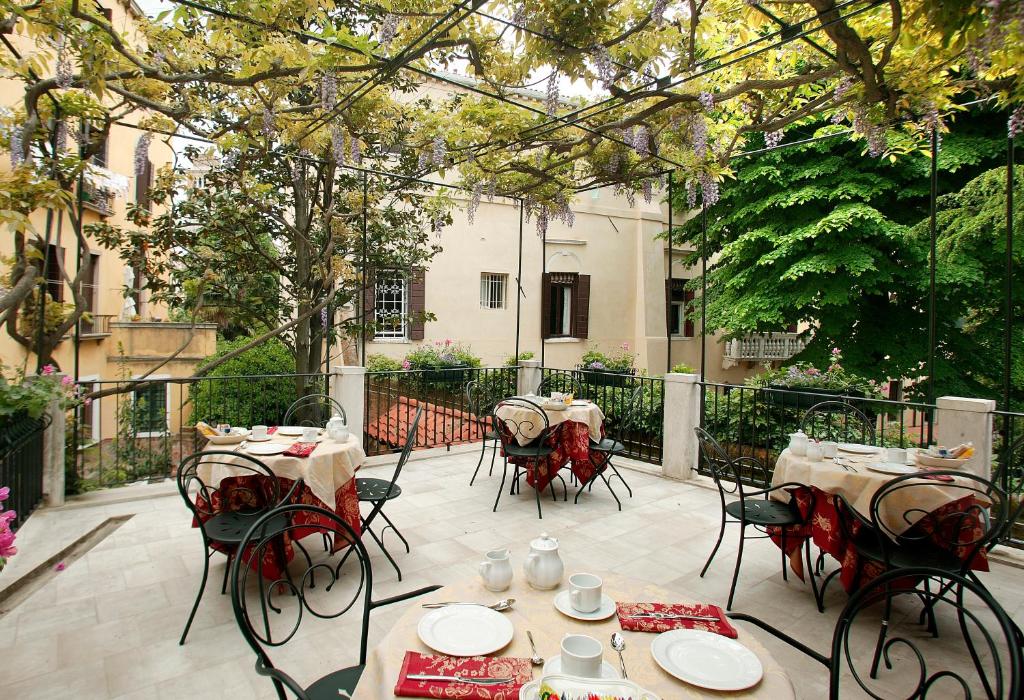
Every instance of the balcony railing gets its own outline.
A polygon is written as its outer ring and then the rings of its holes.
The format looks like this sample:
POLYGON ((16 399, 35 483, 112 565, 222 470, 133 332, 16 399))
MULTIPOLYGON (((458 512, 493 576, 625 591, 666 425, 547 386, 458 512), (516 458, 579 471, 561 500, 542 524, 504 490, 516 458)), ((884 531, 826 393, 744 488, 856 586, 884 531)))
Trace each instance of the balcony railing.
POLYGON ((80 338, 84 340, 91 339, 98 339, 106 337, 110 335, 109 322, 115 316, 108 314, 89 314, 88 317, 83 317, 80 326, 80 338))
POLYGON ((100 214, 106 216, 111 216, 114 212, 114 192, 86 180, 83 184, 83 206, 100 214))
POLYGON ((774 333, 751 334, 744 337, 731 340, 726 343, 723 366, 727 369, 741 362, 785 361, 802 351, 805 346, 805 342, 797 333, 778 332, 774 333))

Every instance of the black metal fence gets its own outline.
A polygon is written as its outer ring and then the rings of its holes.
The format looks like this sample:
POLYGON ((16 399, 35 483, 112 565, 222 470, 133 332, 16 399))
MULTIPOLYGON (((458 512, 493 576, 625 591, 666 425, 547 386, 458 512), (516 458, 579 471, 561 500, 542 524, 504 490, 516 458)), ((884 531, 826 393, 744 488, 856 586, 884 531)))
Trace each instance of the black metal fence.
POLYGON ((417 409, 422 405, 424 413, 416 433, 414 446, 419 449, 468 443, 482 439, 481 416, 476 416, 477 407, 471 405, 466 389, 469 382, 477 382, 482 396, 494 401, 516 394, 517 367, 465 368, 371 372, 366 374, 365 399, 364 448, 368 455, 384 454, 402 450, 417 409))
POLYGON ((284 374, 271 375, 188 378, 148 378, 144 380, 82 381, 83 389, 88 392, 116 389, 114 393, 77 407, 73 416, 69 449, 73 451, 79 482, 84 489, 110 486, 145 480, 157 480, 173 476, 180 460, 199 449, 202 443, 194 427, 197 422, 249 427, 255 424, 280 425, 290 404, 304 394, 329 393, 328 374, 284 374))
POLYGON ((993 442, 995 462, 993 469, 999 484, 1010 495, 1011 513, 1016 519, 1007 527, 1004 543, 1020 548, 1024 548, 1024 510, 1019 510, 1024 499, 1024 413, 1001 411, 996 411, 993 424, 994 431, 993 442))
POLYGON ((49 422, 47 418, 35 419, 26 416, 17 419, 6 425, 0 433, 0 487, 10 487, 9 499, 3 504, 5 510, 12 510, 17 514, 11 524, 11 529, 16 530, 39 504, 43 496, 43 440, 49 422))
POLYGON ((573 391, 574 381, 582 392, 582 397, 594 401, 603 411, 607 419, 606 430, 615 435, 620 420, 624 417, 634 396, 639 392, 635 415, 630 428, 622 435, 627 456, 648 463, 661 464, 663 444, 664 378, 596 371, 550 369, 544 368, 541 373, 545 389, 564 392, 573 391))
MULTIPOLYGON (((800 429, 804 415, 811 407, 826 401, 850 405, 862 412, 873 423, 874 435, 872 439, 867 433, 857 435, 856 442, 893 447, 926 447, 929 443, 934 407, 928 404, 784 389, 766 388, 704 382, 701 424, 723 447, 732 457, 753 456, 766 465, 771 473, 778 456, 788 444, 790 434, 800 429)), ((837 405, 824 412, 822 421, 849 421, 837 405)), ((698 473, 711 475, 702 458, 698 465, 698 473)))

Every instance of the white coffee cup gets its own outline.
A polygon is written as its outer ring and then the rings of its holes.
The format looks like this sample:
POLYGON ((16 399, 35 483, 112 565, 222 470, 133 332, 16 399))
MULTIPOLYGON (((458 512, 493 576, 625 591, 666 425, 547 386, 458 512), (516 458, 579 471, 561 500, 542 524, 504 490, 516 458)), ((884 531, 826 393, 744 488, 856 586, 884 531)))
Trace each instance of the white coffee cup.
POLYGON ((315 442, 319 435, 319 430, 315 427, 304 427, 302 433, 302 442, 315 442))
POLYGON ((904 464, 907 462, 907 449, 896 447, 890 447, 886 449, 886 460, 891 463, 904 464))
POLYGON ((824 460, 825 459, 831 459, 837 456, 838 448, 838 443, 834 441, 824 441, 820 443, 824 460))
POLYGON ((265 425, 253 425, 251 432, 251 438, 259 440, 265 439, 268 435, 268 427, 265 425))
POLYGON ((603 645, 598 640, 586 635, 566 635, 561 642, 561 663, 562 671, 568 675, 593 678, 599 677, 603 658, 603 645))
POLYGON ((578 573, 569 577, 570 591, 570 601, 573 609, 583 613, 591 613, 596 611, 600 608, 602 597, 602 579, 596 575, 585 573, 578 573))

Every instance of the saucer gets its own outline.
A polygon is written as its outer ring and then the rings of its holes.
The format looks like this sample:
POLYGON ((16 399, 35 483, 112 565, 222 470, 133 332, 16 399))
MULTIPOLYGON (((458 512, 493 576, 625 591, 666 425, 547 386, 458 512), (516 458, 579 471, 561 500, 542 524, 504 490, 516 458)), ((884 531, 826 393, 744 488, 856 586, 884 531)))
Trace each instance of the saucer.
POLYGON ((273 439, 273 435, 269 434, 263 437, 253 437, 251 434, 248 438, 247 437, 248 441, 257 442, 264 442, 273 439))
POLYGON ((616 603, 608 596, 602 593, 601 604, 596 611, 587 613, 581 612, 571 607, 571 590, 564 590, 554 597, 554 605, 558 611, 572 618, 587 621, 594 621, 607 619, 616 613, 616 603))
MULTIPOLYGON (((563 674, 561 655, 555 655, 544 664, 543 671, 544 676, 555 674, 563 674)), ((606 661, 602 660, 600 678, 604 679, 619 680, 621 677, 618 671, 613 665, 606 661)))

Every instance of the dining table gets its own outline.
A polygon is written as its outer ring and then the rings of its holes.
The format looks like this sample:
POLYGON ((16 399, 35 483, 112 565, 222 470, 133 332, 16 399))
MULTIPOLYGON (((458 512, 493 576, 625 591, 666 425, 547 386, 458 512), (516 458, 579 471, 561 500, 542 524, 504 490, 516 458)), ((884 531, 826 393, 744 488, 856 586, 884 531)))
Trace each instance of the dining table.
MULTIPOLYGON (((604 435, 604 413, 596 403, 586 400, 574 400, 571 405, 560 404, 541 397, 520 397, 533 402, 543 410, 552 429, 545 442, 554 450, 546 457, 538 459, 509 457, 509 462, 525 467, 528 484, 541 491, 546 489, 559 470, 568 465, 581 484, 586 484, 593 478, 597 467, 591 457, 590 450, 591 442, 599 442, 604 435)), ((505 430, 505 440, 514 440, 522 446, 528 445, 540 435, 544 428, 543 423, 535 419, 535 412, 519 403, 499 403, 494 412, 500 421, 519 426, 518 430, 510 431, 503 425, 499 425, 499 430, 505 430)))
MULTIPOLYGON (((847 592, 853 592, 856 588, 882 572, 882 566, 875 562, 860 562, 855 547, 841 527, 837 510, 837 497, 841 495, 864 520, 871 520, 871 503, 875 493, 898 475, 875 470, 886 461, 883 448, 852 444, 847 451, 837 452, 838 462, 832 459, 810 459, 804 455, 796 455, 787 447, 777 459, 772 477, 772 486, 788 483, 801 483, 804 487, 778 490, 772 493, 772 499, 795 503, 803 519, 803 524, 785 527, 786 538, 782 540, 780 528, 769 528, 773 541, 781 547, 784 541, 792 570, 800 577, 804 575, 800 549, 808 538, 841 564, 840 581, 847 592)), ((943 515, 970 511, 970 504, 965 502, 977 496, 964 496, 964 491, 930 476, 927 470, 921 470, 921 484, 913 488, 895 492, 883 499, 878 515, 886 531, 899 536, 912 529, 917 522, 930 514, 930 520, 942 522, 943 515)), ((970 568, 987 572, 988 564, 984 550, 978 551, 971 547, 963 547, 957 553, 963 558, 973 554, 970 568)), ((857 535, 862 525, 854 519, 852 534, 857 535)), ((966 542, 978 541, 975 536, 962 539, 966 542)))
MULTIPOLYGON (((548 661, 559 654, 561 641, 565 634, 588 635, 602 642, 604 661, 619 669, 618 657, 609 644, 612 633, 619 632, 624 639, 623 660, 629 679, 664 700, 687 698, 756 698, 779 700, 796 698, 790 675, 742 624, 734 623, 738 642, 755 654, 763 669, 763 676, 757 684, 745 690, 728 692, 703 689, 675 678, 657 664, 650 648, 658 635, 652 632, 624 630, 615 614, 603 620, 590 621, 574 619, 558 611, 554 604, 555 596, 569 587, 567 579, 555 590, 535 590, 521 576, 514 579, 509 589, 498 594, 487 591, 479 579, 472 577, 449 585, 415 600, 369 652, 366 665, 352 700, 383 700, 398 697, 395 691, 407 652, 435 654, 420 638, 417 631, 421 619, 427 611, 420 605, 443 601, 461 601, 488 604, 500 598, 515 599, 511 608, 501 613, 511 622, 514 630, 511 642, 494 656, 530 659, 532 652, 526 631, 532 634, 538 653, 548 661)), ((603 580, 603 592, 616 602, 650 601, 688 603, 694 601, 647 582, 609 573, 596 572, 603 580)), ((518 700, 519 694, 500 694, 494 693, 493 700, 518 700)), ((540 666, 533 669, 533 679, 542 678, 540 666)), ((437 697, 461 697, 453 694, 437 697)))

